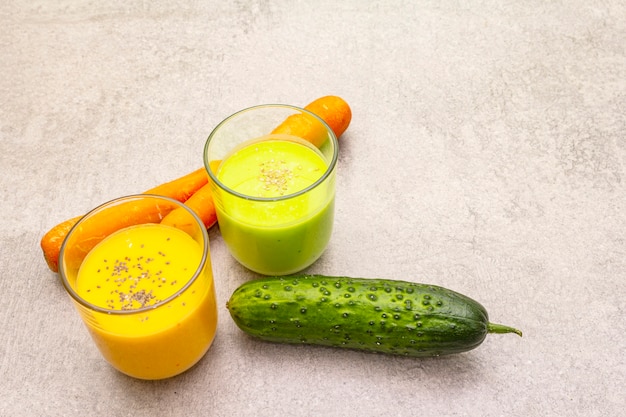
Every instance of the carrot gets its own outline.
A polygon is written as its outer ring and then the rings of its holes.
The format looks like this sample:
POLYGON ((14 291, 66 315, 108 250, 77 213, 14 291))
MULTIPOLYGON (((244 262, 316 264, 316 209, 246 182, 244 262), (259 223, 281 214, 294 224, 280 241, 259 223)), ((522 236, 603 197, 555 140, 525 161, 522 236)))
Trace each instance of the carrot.
MULTIPOLYGON (((335 96, 324 96, 308 104, 304 109, 318 116, 328 124, 338 138, 343 134, 349 125, 352 117, 351 110, 348 104, 342 98, 335 96)), ((305 113, 298 113, 290 116, 282 123, 277 128, 272 131, 273 134, 286 134, 305 138, 319 148, 327 138, 324 128, 316 119, 305 113)))
POLYGON ((341 98, 337 96, 326 96, 315 100, 307 105, 305 109, 315 114, 324 120, 334 132, 337 138, 339 138, 343 134, 350 124, 352 116, 351 110, 348 104, 341 98))
MULTIPOLYGON (((155 194, 169 197, 179 201, 184 202, 198 190, 208 182, 208 177, 203 167, 175 180, 160 185, 150 189, 145 192, 147 194, 155 194)), ((54 272, 58 272, 58 268, 59 256, 62 243, 72 227, 83 217, 78 216, 60 223, 49 230, 42 238, 40 244, 48 267, 54 272)), ((109 224, 119 224, 123 219, 118 219, 112 214, 108 220, 109 224)), ((104 227, 106 222, 101 225, 104 227)))
MULTIPOLYGON (((217 222, 217 217, 211 190, 211 184, 207 183, 192 195, 184 204, 196 213, 203 222, 207 230, 217 222)), ((180 228, 184 226, 190 226, 190 219, 184 208, 176 208, 162 219, 161 224, 165 224, 180 228)), ((211 171, 216 172, 217 168, 222 160, 215 160, 210 162, 211 171)))
POLYGON ((44 258, 48 266, 52 271, 57 272, 58 270, 58 264, 61 246, 70 229, 84 216, 78 216, 71 219, 69 219, 58 224, 48 231, 42 238, 40 244, 43 252, 44 258))

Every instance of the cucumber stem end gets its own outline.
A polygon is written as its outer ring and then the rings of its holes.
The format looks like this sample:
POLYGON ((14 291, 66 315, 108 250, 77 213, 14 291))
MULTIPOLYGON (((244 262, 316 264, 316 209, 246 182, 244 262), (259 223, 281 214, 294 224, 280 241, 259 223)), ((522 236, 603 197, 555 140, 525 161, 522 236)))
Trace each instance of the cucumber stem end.
POLYGON ((506 333, 514 333, 522 337, 522 332, 519 330, 512 327, 494 323, 488 323, 487 327, 488 333, 497 333, 501 334, 506 333))

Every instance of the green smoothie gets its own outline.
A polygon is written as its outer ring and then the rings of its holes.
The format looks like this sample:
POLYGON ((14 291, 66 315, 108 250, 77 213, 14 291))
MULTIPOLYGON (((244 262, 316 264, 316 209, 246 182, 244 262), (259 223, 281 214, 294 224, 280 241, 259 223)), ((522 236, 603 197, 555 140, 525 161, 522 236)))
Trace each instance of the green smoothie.
POLYGON ((271 135, 248 143, 237 149, 226 158, 218 168, 216 175, 220 182, 235 193, 230 193, 217 187, 216 209, 221 234, 236 259, 250 270, 266 275, 283 275, 297 272, 312 264, 323 252, 331 236, 334 216, 334 169, 327 177, 328 164, 322 154, 306 141, 290 137, 271 135))

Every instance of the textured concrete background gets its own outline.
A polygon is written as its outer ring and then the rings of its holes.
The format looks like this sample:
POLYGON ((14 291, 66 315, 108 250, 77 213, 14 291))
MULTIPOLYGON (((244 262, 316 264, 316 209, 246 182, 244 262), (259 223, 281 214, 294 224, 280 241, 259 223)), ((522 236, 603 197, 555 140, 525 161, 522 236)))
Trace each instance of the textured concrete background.
POLYGON ((0 416, 162 416, 171 415, 262 416, 414 416, 618 416, 626 407, 626 6, 623 1, 311 1, 192 1, 180 4, 165 1, 7 0, 0 3, 0 205, 0 262, 3 300, 0 312, 0 416), (469 295, 485 305, 494 321, 521 327, 525 336, 491 335, 477 350, 445 358, 418 360, 315 347, 273 345, 255 341, 239 332, 223 305, 235 287, 254 276, 229 258, 217 228, 210 229, 213 264, 220 301, 219 335, 206 357, 191 371, 167 381, 141 382, 113 371, 101 358, 55 275, 45 267, 38 241, 51 226, 115 197, 139 192, 200 167, 204 139, 221 119, 249 105, 277 102, 302 105, 325 94, 341 95, 353 106, 353 122, 341 140, 335 232, 326 254, 308 271, 334 275, 395 278, 442 285, 469 295))

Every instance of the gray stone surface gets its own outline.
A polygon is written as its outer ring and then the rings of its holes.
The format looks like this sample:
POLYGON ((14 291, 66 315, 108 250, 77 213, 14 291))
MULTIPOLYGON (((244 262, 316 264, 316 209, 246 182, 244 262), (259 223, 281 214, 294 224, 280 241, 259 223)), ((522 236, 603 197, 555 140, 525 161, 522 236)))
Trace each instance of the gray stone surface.
POLYGON ((226 1, 27 1, 8 0, 0 3, 0 205, 0 263, 3 299, 0 315, 0 415, 5 416, 207 416, 414 416, 618 416, 626 407, 626 50, 626 6, 623 1, 451 1, 226 1), (237 329, 223 306, 233 289, 253 276, 228 256, 217 227, 210 230, 213 265, 220 303, 219 335, 206 357, 188 373, 162 382, 143 382, 120 375, 102 360, 55 275, 45 267, 38 241, 51 226, 115 197, 139 192, 200 167, 204 140, 221 118, 250 105, 277 102, 302 105, 325 94, 341 95, 353 106, 353 123, 341 139, 335 231, 328 252, 308 271, 334 275, 395 278, 442 285, 469 295, 485 305, 493 320, 520 327, 525 336, 490 335, 481 347, 462 355, 420 360, 314 347, 273 345, 249 339, 237 329))

